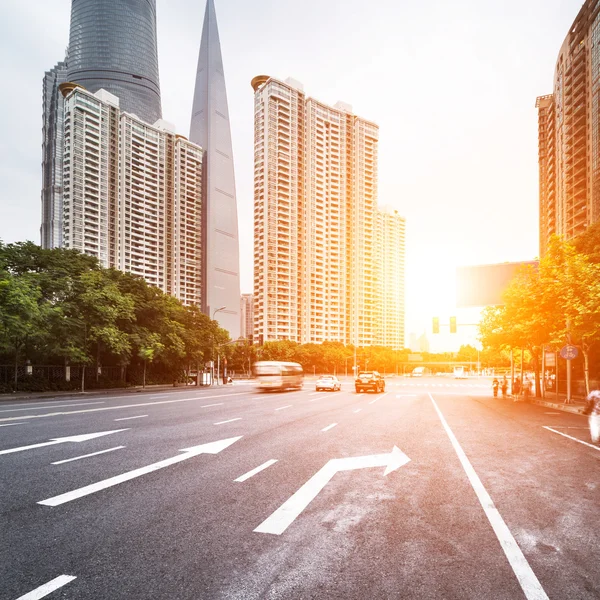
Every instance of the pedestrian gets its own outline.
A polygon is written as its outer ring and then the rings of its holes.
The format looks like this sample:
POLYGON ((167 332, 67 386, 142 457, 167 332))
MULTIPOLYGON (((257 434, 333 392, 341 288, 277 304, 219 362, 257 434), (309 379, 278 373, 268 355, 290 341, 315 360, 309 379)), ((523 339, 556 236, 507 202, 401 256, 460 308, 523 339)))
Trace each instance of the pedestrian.
POLYGON ((521 382, 520 377, 517 377, 513 384, 512 389, 512 393, 516 401, 521 391, 521 382))
POLYGON ((494 378, 493 383, 492 381, 493 392, 493 396, 497 398, 499 386, 499 382, 497 378, 494 378))
POLYGON ((528 401, 531 395, 532 389, 532 383, 529 377, 527 376, 526 375, 523 385, 524 401, 528 401))
POLYGON ((589 425, 591 438, 593 443, 596 444, 600 441, 600 390, 594 390, 588 395, 587 400, 588 404, 583 414, 589 415, 589 425))
POLYGON ((507 395, 508 383, 506 376, 504 374, 501 384, 502 397, 505 398, 506 398, 507 395))

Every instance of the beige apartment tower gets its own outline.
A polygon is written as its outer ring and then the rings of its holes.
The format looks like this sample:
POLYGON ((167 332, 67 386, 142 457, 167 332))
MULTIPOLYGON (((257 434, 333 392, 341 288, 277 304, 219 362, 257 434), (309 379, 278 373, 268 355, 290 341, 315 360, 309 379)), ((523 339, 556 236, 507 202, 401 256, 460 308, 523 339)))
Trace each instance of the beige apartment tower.
POLYGON ((376 210, 375 221, 375 273, 377 284, 376 321, 377 325, 376 334, 376 345, 390 348, 396 350, 404 349, 405 333, 405 237, 406 224, 405 218, 399 215, 398 211, 390 207, 381 207, 376 210))
POLYGON ((537 98, 539 137, 539 153, 540 255, 545 253, 550 236, 556 233, 568 240, 578 236, 591 224, 600 220, 600 76, 600 0, 587 0, 574 21, 560 50, 555 69, 553 94, 537 98))
POLYGON ((201 206, 203 155, 202 148, 175 134, 172 126, 161 119, 151 126, 135 116, 121 111, 118 98, 103 89, 93 94, 75 84, 65 83, 60 86, 64 96, 63 217, 63 242, 65 248, 73 248, 96 257, 104 267, 112 267, 141 276, 149 283, 176 297, 186 304, 201 305, 201 275, 202 219, 201 206))
POLYGON ((302 343, 336 341, 366 346, 376 342, 375 212, 377 201, 378 126, 353 114, 350 106, 340 103, 332 107, 306 96, 301 84, 291 79, 284 82, 264 75, 253 78, 255 121, 254 237, 254 336, 265 340, 290 340, 302 343))

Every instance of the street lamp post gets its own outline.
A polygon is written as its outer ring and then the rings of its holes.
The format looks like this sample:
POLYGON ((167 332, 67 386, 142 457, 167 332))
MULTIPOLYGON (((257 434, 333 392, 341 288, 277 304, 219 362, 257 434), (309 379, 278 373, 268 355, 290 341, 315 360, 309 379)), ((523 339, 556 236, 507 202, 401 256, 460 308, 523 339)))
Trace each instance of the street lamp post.
MULTIPOLYGON (((213 349, 212 356, 213 354, 212 366, 211 381, 213 384, 215 380, 214 375, 214 353, 215 339, 213 333, 213 349)), ((215 315, 219 312, 223 311, 228 307, 224 306, 218 308, 213 311, 213 317, 212 315, 213 322, 215 319, 215 315)), ((217 386, 219 383, 220 361, 220 355, 218 352, 217 378, 217 386)))

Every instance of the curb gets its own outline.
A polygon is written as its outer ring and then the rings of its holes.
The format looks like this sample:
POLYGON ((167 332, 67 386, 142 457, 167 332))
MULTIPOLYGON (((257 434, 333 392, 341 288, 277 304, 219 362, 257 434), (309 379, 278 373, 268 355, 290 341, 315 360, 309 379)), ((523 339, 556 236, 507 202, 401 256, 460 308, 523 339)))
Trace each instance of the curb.
POLYGON ((575 414, 582 414, 585 407, 581 406, 581 407, 571 405, 567 405, 563 403, 555 403, 542 400, 538 399, 532 399, 531 403, 561 411, 570 413, 575 414))

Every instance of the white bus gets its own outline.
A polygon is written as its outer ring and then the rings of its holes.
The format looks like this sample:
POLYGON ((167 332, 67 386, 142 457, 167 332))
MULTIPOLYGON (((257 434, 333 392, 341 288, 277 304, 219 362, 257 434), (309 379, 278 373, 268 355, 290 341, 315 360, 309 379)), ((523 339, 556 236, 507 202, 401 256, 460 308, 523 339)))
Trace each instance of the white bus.
POLYGON ((253 369, 257 382, 258 389, 263 391, 272 390, 301 389, 303 384, 303 370, 300 364, 292 362, 268 361, 261 361, 254 364, 253 369))

